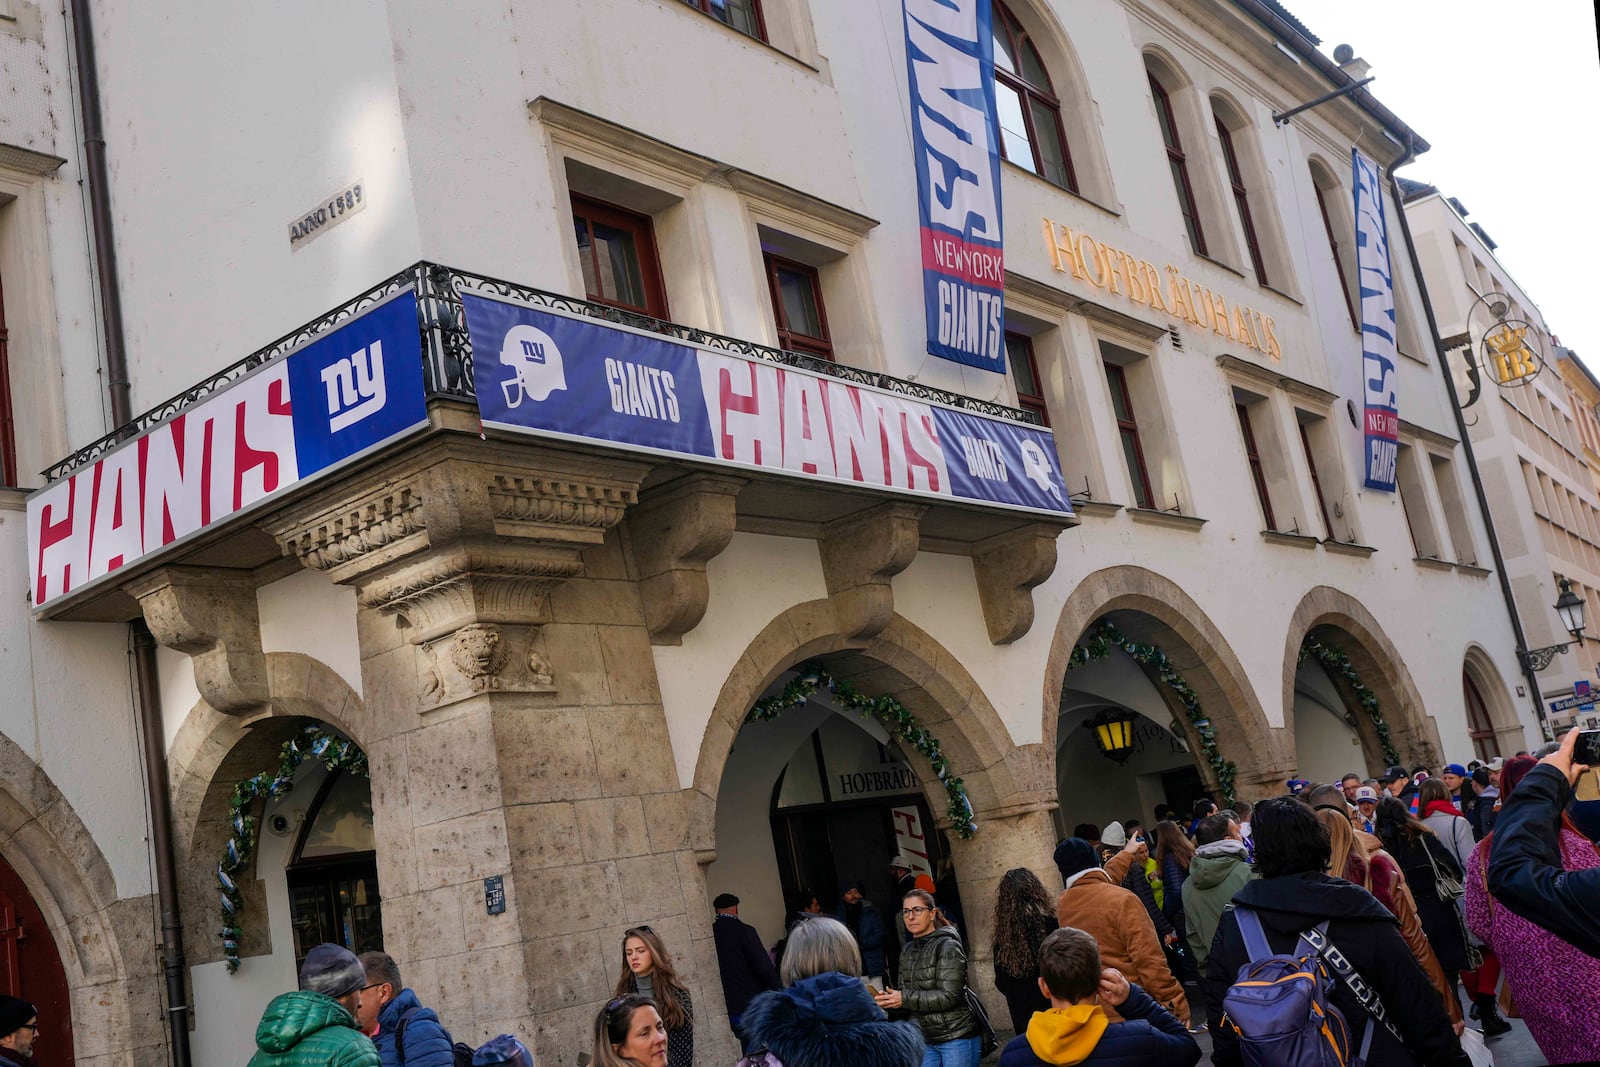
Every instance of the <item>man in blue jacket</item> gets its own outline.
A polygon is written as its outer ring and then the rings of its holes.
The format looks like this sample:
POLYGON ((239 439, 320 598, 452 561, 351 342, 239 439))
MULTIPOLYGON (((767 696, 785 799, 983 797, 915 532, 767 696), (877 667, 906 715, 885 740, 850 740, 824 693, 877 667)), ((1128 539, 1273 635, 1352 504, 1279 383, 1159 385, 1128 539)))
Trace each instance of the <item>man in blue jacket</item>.
POLYGON ((1051 1001, 1051 1009, 1034 1013, 1025 1033, 1010 1040, 1002 1054, 999 1067, 1072 1067, 1081 1063, 1121 1067, 1194 1067, 1202 1052, 1183 1024, 1114 968, 1102 969, 1098 944, 1090 933, 1064 926, 1047 936, 1039 949, 1040 989, 1051 1001), (1111 1024, 1101 1003, 1112 1005, 1125 1021, 1111 1024))
POLYGON ((1574 762, 1573 756, 1579 730, 1569 730, 1558 749, 1541 760, 1504 800, 1494 826, 1488 881, 1489 892, 1497 902, 1596 958, 1600 958, 1600 868, 1569 872, 1564 869, 1559 837, 1562 814, 1571 798, 1573 784, 1589 766, 1574 762))
POLYGON ((382 1067, 453 1067, 455 1061, 453 1040, 433 1010, 422 1006, 414 991, 404 987, 397 963, 384 952, 366 952, 360 958, 367 977, 362 997, 364 1010, 358 1018, 359 1023, 377 1026, 376 1033, 368 1032, 380 1056, 382 1067), (377 1005, 375 1020, 369 1005, 377 1005))

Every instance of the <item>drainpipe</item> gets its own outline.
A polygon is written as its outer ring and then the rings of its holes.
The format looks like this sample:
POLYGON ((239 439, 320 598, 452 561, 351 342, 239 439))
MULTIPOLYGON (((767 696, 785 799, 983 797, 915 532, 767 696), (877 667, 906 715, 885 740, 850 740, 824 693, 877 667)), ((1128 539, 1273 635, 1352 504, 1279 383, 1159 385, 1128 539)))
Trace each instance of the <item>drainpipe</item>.
POLYGON ((1423 305, 1461 443, 1474 492, 1486 530, 1495 571, 1515 637, 1519 662, 1530 692, 1535 716, 1544 741, 1550 737, 1537 675, 1523 653, 1528 647, 1472 443, 1428 291, 1403 205, 1404 199, 1395 171, 1415 156, 1415 135, 1408 135, 1405 153, 1389 167, 1389 176, 1401 230, 1423 305))
MULTIPOLYGON (((186 962, 183 948, 164 731, 161 718, 155 640, 141 618, 129 624, 129 651, 136 679, 136 710, 143 742, 146 785, 151 821, 151 841, 154 857, 171 1052, 173 1067, 190 1067, 189 1010, 184 985, 186 962)), ((98 76, 88 0, 69 0, 83 130, 83 141, 91 233, 96 264, 100 309, 105 339, 105 361, 112 428, 126 428, 132 419, 131 389, 126 356, 125 333, 118 280, 98 76)))

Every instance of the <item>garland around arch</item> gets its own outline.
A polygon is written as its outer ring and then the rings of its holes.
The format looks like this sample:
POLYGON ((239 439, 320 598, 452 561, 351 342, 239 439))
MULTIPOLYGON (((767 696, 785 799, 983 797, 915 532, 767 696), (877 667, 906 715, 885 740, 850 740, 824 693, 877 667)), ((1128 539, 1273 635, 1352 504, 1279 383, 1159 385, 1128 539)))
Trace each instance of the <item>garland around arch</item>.
POLYGON ((240 966, 239 949, 242 932, 242 896, 234 876, 248 863, 257 843, 257 820, 248 812, 257 799, 276 799, 292 790, 294 777, 302 762, 308 757, 318 760, 330 771, 344 771, 369 777, 367 756, 353 741, 335 736, 319 726, 308 726, 282 745, 276 771, 265 771, 239 782, 234 788, 230 804, 231 833, 216 871, 223 924, 220 931, 228 973, 235 973, 240 966))
POLYGON ((1114 648, 1124 652, 1141 665, 1154 668, 1159 681, 1171 689, 1181 703, 1198 739, 1205 758, 1214 773, 1225 799, 1230 802, 1235 798, 1236 765, 1223 757, 1218 746, 1214 727, 1200 705, 1198 696, 1182 676, 1172 665, 1166 653, 1159 647, 1153 644, 1135 642, 1112 623, 1102 620, 1091 629, 1086 640, 1075 648, 1069 657, 1068 670, 1108 656, 1114 648))
POLYGON ((767 722, 777 719, 783 712, 800 706, 821 689, 826 689, 840 706, 883 724, 896 739, 916 749, 929 763, 949 797, 946 812, 959 838, 970 839, 978 832, 973 809, 961 778, 953 774, 938 739, 906 708, 892 696, 869 696, 860 692, 849 681, 836 679, 820 664, 813 661, 796 668, 799 674, 776 695, 758 700, 746 717, 746 722, 767 722))
POLYGON ((1308 636, 1302 643, 1296 663, 1303 663, 1308 655, 1313 656, 1323 668, 1345 682, 1356 697, 1363 711, 1372 721, 1387 765, 1394 766, 1401 764, 1400 754, 1394 746, 1387 723, 1382 715, 1379 701, 1375 693, 1364 684, 1347 655, 1308 636))

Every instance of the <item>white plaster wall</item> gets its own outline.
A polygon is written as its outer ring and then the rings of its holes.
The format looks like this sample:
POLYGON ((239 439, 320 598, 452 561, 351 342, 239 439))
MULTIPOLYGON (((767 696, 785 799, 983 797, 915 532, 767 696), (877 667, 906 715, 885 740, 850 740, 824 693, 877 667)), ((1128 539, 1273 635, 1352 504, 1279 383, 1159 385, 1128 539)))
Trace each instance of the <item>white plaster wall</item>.
MULTIPOLYGON (((1308 659, 1297 672, 1294 702, 1294 726, 1298 776, 1319 784, 1336 783, 1347 773, 1358 773, 1364 780, 1369 774, 1358 733, 1344 720, 1345 709, 1343 701, 1322 666, 1308 659)), ((1447 758, 1454 759, 1455 750, 1447 758)))
POLYGON ((355 590, 331 582, 321 572, 302 570, 258 590, 257 596, 264 652, 297 652, 318 660, 334 670, 359 696, 362 692, 360 654, 356 631, 357 604, 355 590))
POLYGON ((200 695, 195 681, 191 659, 187 654, 158 645, 156 654, 165 741, 169 751, 179 731, 188 717, 200 702, 200 695))

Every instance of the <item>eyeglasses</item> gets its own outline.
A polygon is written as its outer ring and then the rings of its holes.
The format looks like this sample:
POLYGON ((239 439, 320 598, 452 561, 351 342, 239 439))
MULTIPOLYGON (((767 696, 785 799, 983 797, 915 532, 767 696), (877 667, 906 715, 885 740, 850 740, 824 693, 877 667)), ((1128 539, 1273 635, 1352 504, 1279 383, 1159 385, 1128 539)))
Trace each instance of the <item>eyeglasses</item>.
POLYGON ((28 1029, 36 1034, 40 1032, 40 1026, 36 1023, 27 1023, 18 1029, 28 1029))
POLYGON ((648 925, 638 925, 625 931, 625 938, 635 936, 639 934, 654 934, 653 929, 648 925))
POLYGON ((361 991, 364 992, 369 990, 376 989, 388 984, 387 982, 380 982, 378 983, 374 983, 360 987, 361 991))
POLYGON ((901 913, 903 916, 912 917, 933 911, 931 908, 918 906, 916 907, 904 908, 901 913))

